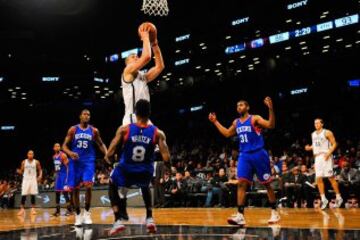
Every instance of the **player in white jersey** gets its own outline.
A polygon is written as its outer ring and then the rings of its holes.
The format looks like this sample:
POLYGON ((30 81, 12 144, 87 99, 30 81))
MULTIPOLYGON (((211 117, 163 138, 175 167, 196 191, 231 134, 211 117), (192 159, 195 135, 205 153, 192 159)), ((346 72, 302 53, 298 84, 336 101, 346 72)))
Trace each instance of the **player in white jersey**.
POLYGON ((157 39, 154 42, 150 43, 149 36, 149 29, 144 28, 140 30, 140 36, 143 43, 143 48, 141 56, 139 57, 135 54, 130 54, 125 60, 126 66, 124 70, 121 78, 123 95, 125 107, 125 114, 123 120, 123 125, 125 125, 136 122, 136 119, 134 111, 134 106, 138 100, 143 99, 150 101, 150 96, 148 84, 150 82, 157 78, 164 69, 164 63, 157 39), (152 51, 155 59, 155 66, 151 68, 145 73, 139 71, 148 64, 151 60, 152 56, 152 51))
POLYGON ((21 203, 21 208, 19 212, 18 213, 19 216, 23 215, 25 212, 24 208, 26 200, 26 198, 29 194, 31 197, 31 203, 32 205, 31 214, 36 214, 35 207, 35 197, 38 193, 38 181, 40 181, 42 177, 42 169, 39 161, 35 159, 34 158, 34 152, 30 149, 27 154, 27 159, 23 160, 21 166, 21 167, 18 171, 19 174, 23 176, 22 183, 22 189, 21 196, 22 194, 21 203))
POLYGON ((336 207, 340 207, 343 201, 341 197, 339 189, 338 184, 334 176, 333 167, 333 157, 332 155, 336 148, 337 144, 333 133, 329 130, 323 128, 324 123, 322 119, 316 118, 314 124, 316 130, 312 134, 312 145, 306 145, 305 148, 306 151, 313 151, 314 156, 315 160, 315 168, 316 182, 320 193, 321 199, 321 209, 325 209, 329 202, 325 196, 325 189, 323 181, 323 178, 328 178, 336 194, 336 207))

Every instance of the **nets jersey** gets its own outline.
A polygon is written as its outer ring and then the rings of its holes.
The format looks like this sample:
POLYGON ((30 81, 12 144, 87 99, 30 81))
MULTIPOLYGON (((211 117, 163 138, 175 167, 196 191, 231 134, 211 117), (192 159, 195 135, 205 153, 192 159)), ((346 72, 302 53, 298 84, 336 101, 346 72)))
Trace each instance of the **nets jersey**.
POLYGON ((331 145, 330 141, 326 138, 326 129, 324 129, 319 133, 318 134, 315 130, 312 134, 312 144, 314 156, 315 155, 322 153, 327 153, 329 150, 331 146, 331 145))
POLYGON ((125 141, 122 156, 121 155, 119 166, 124 169, 128 172, 142 172, 146 171, 153 172, 153 155, 155 147, 155 140, 157 131, 157 127, 153 125, 149 125, 145 127, 141 127, 135 124, 129 124, 128 127, 128 132, 126 137, 125 135, 125 141))
POLYGON ((94 144, 94 129, 90 124, 86 129, 82 129, 79 125, 76 125, 75 128, 74 136, 72 142, 72 151, 77 153, 79 156, 79 160, 82 161, 94 161, 96 156, 96 154, 94 144))
POLYGON ((25 161, 23 177, 23 180, 36 180, 37 176, 36 161, 34 158, 32 161, 29 161, 27 158, 25 161))
POLYGON ((251 115, 243 122, 241 122, 239 118, 236 121, 236 132, 238 136, 239 140, 239 151, 242 152, 250 152, 258 150, 263 148, 264 146, 264 142, 263 137, 261 133, 261 129, 253 125, 252 120, 253 122, 253 116, 251 115))
POLYGON ((143 99, 150 101, 150 96, 149 89, 145 75, 143 72, 139 71, 133 82, 129 83, 124 82, 124 78, 122 75, 122 91, 124 100, 125 108, 125 115, 127 115, 131 114, 135 112, 135 105, 138 100, 143 99))

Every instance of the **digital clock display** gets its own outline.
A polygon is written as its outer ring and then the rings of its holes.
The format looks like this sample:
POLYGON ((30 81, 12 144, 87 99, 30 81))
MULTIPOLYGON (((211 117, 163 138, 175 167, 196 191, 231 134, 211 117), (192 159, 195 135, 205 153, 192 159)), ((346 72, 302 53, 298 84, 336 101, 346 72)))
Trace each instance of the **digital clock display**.
POLYGON ((333 22, 331 21, 323 23, 320 24, 317 24, 316 27, 317 32, 325 31, 333 28, 333 22))
POLYGON ((349 25, 354 24, 359 22, 359 15, 357 14, 349 16, 348 16, 341 18, 335 20, 335 25, 337 28, 349 25))
POLYGON ((239 52, 245 50, 245 44, 238 44, 236 45, 230 46, 225 49, 225 53, 227 54, 231 54, 239 52))
POLYGON ((270 44, 276 43, 284 41, 289 40, 290 36, 289 32, 282 32, 284 33, 274 34, 276 35, 271 35, 269 38, 270 44))
POLYGON ((311 34, 312 32, 312 28, 310 27, 304 27, 306 28, 296 29, 296 30, 292 32, 292 36, 297 37, 299 37, 311 34))

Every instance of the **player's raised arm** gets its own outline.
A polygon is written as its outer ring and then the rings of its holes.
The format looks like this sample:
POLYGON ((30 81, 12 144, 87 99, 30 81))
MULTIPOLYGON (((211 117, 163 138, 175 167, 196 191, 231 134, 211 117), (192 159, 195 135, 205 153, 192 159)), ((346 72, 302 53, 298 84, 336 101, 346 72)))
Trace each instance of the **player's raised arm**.
POLYGON ((254 123, 258 126, 262 127, 263 128, 271 129, 275 128, 275 116, 273 108, 273 104, 271 99, 270 97, 266 97, 264 101, 265 105, 268 107, 269 111, 269 119, 267 120, 263 119, 261 116, 255 115, 254 118, 254 123))
POLYGON ((164 132, 160 130, 159 129, 157 133, 158 135, 158 143, 160 152, 162 156, 163 161, 165 162, 169 162, 170 160, 170 154, 168 146, 166 141, 166 137, 164 132))
POLYGON ((325 135, 327 139, 328 139, 331 144, 331 146, 328 152, 327 154, 326 152, 325 159, 328 159, 333 153, 337 147, 337 143, 334 135, 331 130, 326 130, 325 135))
POLYGON ((153 43, 152 48, 153 53, 154 53, 155 62, 155 66, 150 69, 146 74, 146 79, 149 83, 150 82, 157 78, 163 70, 164 70, 165 66, 161 51, 157 40, 153 43))
POLYGON ((100 150, 104 155, 105 157, 107 153, 107 148, 105 144, 103 142, 101 138, 99 130, 96 128, 93 129, 94 133, 94 139, 98 146, 100 150))
POLYGON ((115 136, 111 142, 111 143, 108 149, 107 153, 105 157, 105 161, 109 164, 111 164, 110 160, 109 160, 115 153, 117 145, 124 139, 124 137, 127 133, 129 131, 128 126, 120 126, 117 130, 115 136))
POLYGON ((209 115, 209 119, 217 128, 222 135, 228 138, 234 136, 236 133, 236 124, 235 119, 232 124, 229 128, 226 128, 218 121, 215 113, 210 113, 209 115))
POLYGON ((143 46, 142 53, 139 59, 138 60, 126 65, 126 66, 123 73, 124 81, 128 83, 130 83, 134 80, 133 76, 147 64, 151 61, 151 48, 149 36, 149 30, 147 29, 141 29, 140 31, 140 35, 143 42, 143 46))
POLYGON ((63 151, 69 156, 73 159, 75 160, 79 158, 78 154, 74 152, 69 149, 69 146, 74 137, 75 129, 74 127, 71 127, 68 131, 62 146, 63 151))

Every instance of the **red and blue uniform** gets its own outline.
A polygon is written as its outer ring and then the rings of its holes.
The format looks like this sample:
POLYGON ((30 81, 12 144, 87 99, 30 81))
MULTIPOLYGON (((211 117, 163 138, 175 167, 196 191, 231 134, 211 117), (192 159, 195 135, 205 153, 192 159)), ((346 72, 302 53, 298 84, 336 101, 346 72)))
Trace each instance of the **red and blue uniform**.
POLYGON ((154 154, 157 129, 154 125, 148 125, 144 127, 134 124, 130 124, 128 127, 128 132, 124 139, 123 151, 119 163, 115 168, 111 174, 111 178, 112 182, 121 187, 129 187, 133 185, 140 187, 145 187, 149 186, 154 170, 154 154))
POLYGON ((261 183, 265 183, 271 181, 271 173, 270 160, 269 156, 267 152, 264 148, 264 142, 263 137, 261 133, 261 128, 254 125, 253 115, 252 117, 251 115, 243 122, 239 119, 236 120, 236 132, 238 136, 239 140, 239 153, 237 169, 237 177, 251 182, 253 178, 254 173, 256 173, 258 179, 261 183))
POLYGON ((73 179, 73 186, 69 185, 72 187, 79 187, 81 183, 93 183, 95 176, 95 166, 96 154, 94 144, 95 144, 94 135, 94 128, 90 125, 85 129, 81 129, 80 125, 75 125, 74 130, 73 139, 71 145, 71 150, 79 155, 79 159, 74 160, 72 159, 68 160, 73 164, 73 169, 70 175, 73 179))
POLYGON ((68 191, 70 189, 65 189, 65 186, 69 185, 68 184, 68 169, 66 165, 64 163, 62 159, 64 154, 66 154, 61 151, 59 153, 54 155, 53 158, 54 166, 56 175, 55 182, 55 191, 60 191, 60 192, 64 191, 68 191))

